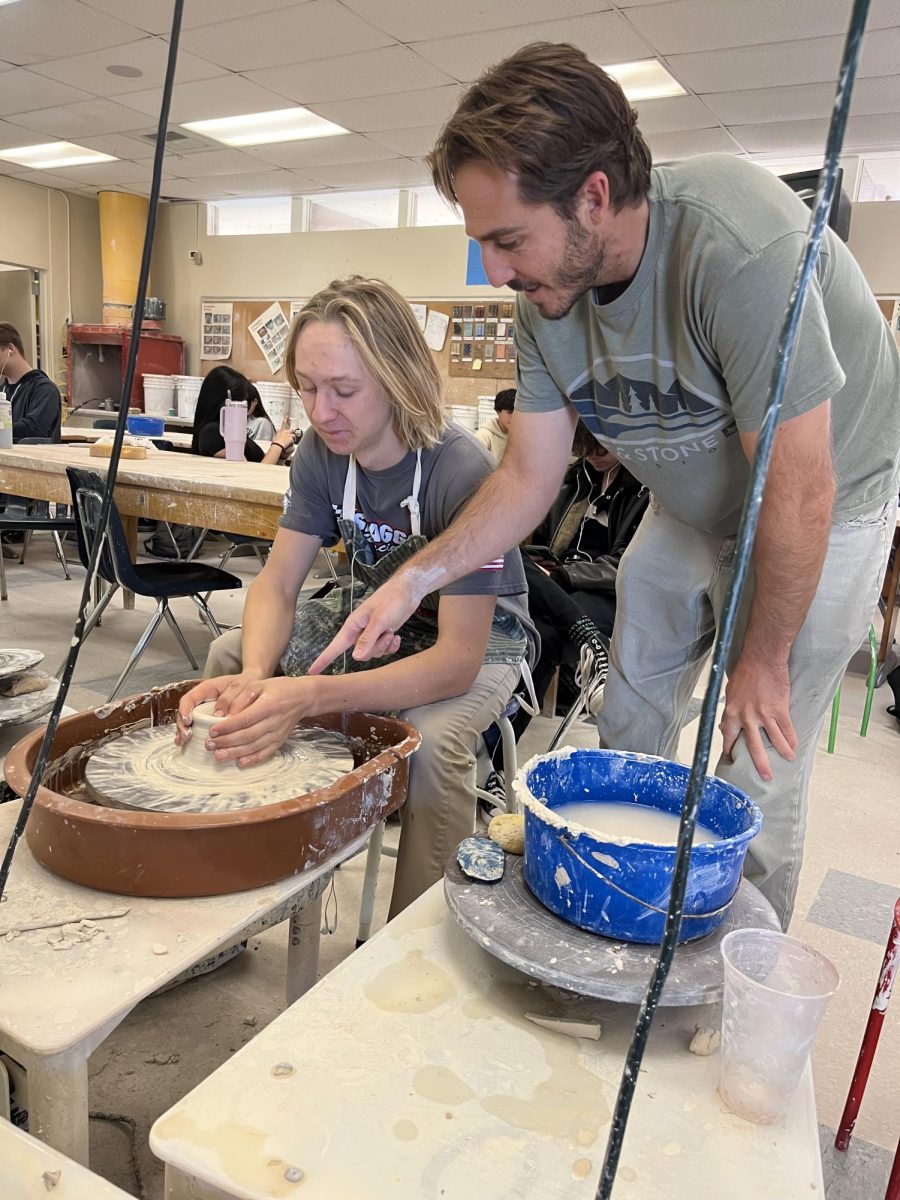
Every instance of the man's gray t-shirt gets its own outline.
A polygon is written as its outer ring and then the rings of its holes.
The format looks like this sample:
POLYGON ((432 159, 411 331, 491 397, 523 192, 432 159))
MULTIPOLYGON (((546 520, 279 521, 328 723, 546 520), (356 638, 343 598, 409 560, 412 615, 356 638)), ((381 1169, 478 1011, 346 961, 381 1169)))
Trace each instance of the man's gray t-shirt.
MULTIPOLYGON (((716 154, 652 169, 647 245, 637 273, 624 292, 608 304, 599 304, 592 290, 579 299, 565 319, 548 321, 520 295, 517 306, 517 410, 550 411, 571 402, 596 438, 615 453, 650 490, 667 512, 693 526, 724 537, 736 532, 750 470, 737 432, 757 431, 768 394, 781 325, 809 219, 809 210, 783 183, 763 169, 730 156, 716 154)), ((894 341, 861 271, 845 245, 829 229, 806 301, 790 368, 780 419, 784 421, 831 399, 832 445, 837 487, 834 520, 845 520, 874 511, 896 495, 900 465, 900 362, 894 341)))
MULTIPOLYGON (((431 541, 444 531, 486 477, 496 468, 496 462, 469 432, 451 424, 435 447, 422 450, 419 500, 421 533, 431 541)), ((331 453, 313 430, 305 433, 293 458, 281 526, 317 537, 327 546, 335 545, 340 538, 337 520, 341 513, 349 458, 331 453)), ((410 510, 402 504, 412 493, 416 461, 415 451, 410 451, 397 465, 381 471, 357 467, 356 522, 377 558, 402 544, 411 534, 410 510)), ((517 618, 533 647, 537 638, 527 610, 527 587, 519 550, 514 549, 440 590, 440 595, 497 595, 497 609, 517 618)))

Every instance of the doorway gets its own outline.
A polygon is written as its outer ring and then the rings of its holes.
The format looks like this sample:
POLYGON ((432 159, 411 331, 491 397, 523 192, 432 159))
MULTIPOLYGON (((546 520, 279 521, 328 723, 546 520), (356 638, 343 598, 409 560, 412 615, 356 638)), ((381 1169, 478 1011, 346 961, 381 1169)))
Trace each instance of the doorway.
POLYGON ((42 333, 41 308, 41 272, 33 268, 4 263, 0 263, 0 320, 12 324, 21 334, 26 359, 32 366, 46 370, 43 360, 45 356, 42 333))

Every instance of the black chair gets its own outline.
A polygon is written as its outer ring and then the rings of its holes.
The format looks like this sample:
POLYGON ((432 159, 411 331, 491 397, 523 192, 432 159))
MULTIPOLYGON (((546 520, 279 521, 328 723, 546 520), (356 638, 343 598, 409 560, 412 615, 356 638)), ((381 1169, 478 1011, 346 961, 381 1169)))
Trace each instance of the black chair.
MULTIPOLYGON (((48 502, 15 496, 6 496, 6 506, 0 514, 0 533, 7 531, 24 532, 24 538, 18 562, 23 565, 32 534, 36 532, 48 532, 52 534, 56 553, 63 569, 66 580, 72 579, 59 533, 73 532, 75 528, 74 517, 61 515, 50 517, 48 502)), ((8 599, 7 582, 2 550, 0 550, 0 602, 8 599)), ((53 445, 51 438, 26 438, 19 441, 16 445, 53 445)))
POLYGON ((202 593, 242 588, 242 581, 232 574, 204 564, 179 562, 132 563, 120 515, 114 502, 111 507, 106 531, 98 528, 104 482, 97 473, 73 467, 66 467, 75 509, 79 555, 86 568, 91 547, 98 536, 104 538, 98 564, 98 576, 108 585, 87 618, 83 639, 93 630, 114 594, 120 587, 156 600, 157 606, 108 698, 114 699, 143 653, 164 617, 192 667, 196 670, 198 665, 169 606, 170 599, 185 597, 194 601, 214 637, 222 632, 202 593))

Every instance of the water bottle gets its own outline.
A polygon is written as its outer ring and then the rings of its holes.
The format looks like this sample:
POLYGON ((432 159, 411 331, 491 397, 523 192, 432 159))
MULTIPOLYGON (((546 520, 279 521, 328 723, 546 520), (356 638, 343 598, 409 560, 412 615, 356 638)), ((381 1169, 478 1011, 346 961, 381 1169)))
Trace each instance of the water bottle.
POLYGON ((13 442, 12 407, 11 401, 8 399, 5 391, 0 391, 0 449, 12 448, 13 442))
POLYGON ((248 416, 247 403, 243 401, 231 401, 231 391, 227 391, 225 404, 220 411, 219 430, 225 442, 225 458, 229 461, 243 461, 245 457, 245 450, 247 435, 247 422, 248 416))

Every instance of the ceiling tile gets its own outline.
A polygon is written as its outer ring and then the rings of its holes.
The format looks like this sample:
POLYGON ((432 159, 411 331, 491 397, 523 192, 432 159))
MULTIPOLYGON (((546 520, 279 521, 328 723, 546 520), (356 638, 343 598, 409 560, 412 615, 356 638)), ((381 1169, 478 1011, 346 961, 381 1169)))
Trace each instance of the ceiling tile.
POLYGON ((716 127, 698 130, 659 134, 648 139, 654 162, 666 162, 708 153, 738 153, 740 148, 724 129, 716 127))
MULTIPOLYGON (((547 0, 492 0, 491 4, 482 0, 456 0, 451 5, 444 0, 344 0, 345 5, 377 27, 389 33, 399 41, 409 43, 431 38, 451 37, 459 34, 498 29, 546 20, 548 7, 547 0)), ((606 0, 553 0, 552 9, 558 19, 611 9, 612 5, 606 0)))
POLYGON ((89 92, 44 78, 27 69, 18 68, 0 74, 0 116, 16 112, 20 112, 54 106, 91 98, 89 92))
POLYGON ((34 131, 13 123, 0 120, 0 149, 6 149, 26 145, 35 144, 34 131))
POLYGON ((644 101, 637 105, 639 127, 646 137, 661 133, 708 128, 715 122, 709 109, 704 103, 692 96, 677 96, 644 101))
MULTIPOLYGON (((736 126, 730 132, 748 152, 759 155, 779 155, 787 154, 823 156, 829 121, 824 119, 778 123, 774 122, 736 126)), ((865 150, 898 148, 898 117, 894 114, 852 116, 848 121, 843 146, 844 153, 865 150)))
MULTIPOLYGON (((33 69, 38 74, 102 96, 112 96, 145 90, 151 85, 162 86, 165 76, 169 48, 168 43, 159 38, 143 37, 140 41, 36 65, 33 69), (107 70, 111 66, 125 66, 141 71, 141 77, 123 77, 107 70)), ((179 49, 175 82, 188 82, 224 74, 223 69, 179 49)))
POLYGON ((314 62, 269 68, 245 73, 247 78, 301 104, 317 101, 337 100, 422 89, 454 82, 450 77, 407 47, 398 45, 314 62))
POLYGON ((419 158, 430 152, 436 141, 442 125, 435 124, 404 129, 382 130, 372 134, 373 139, 396 154, 419 158))
MULTIPOLYGON (((172 0, 82 0, 88 7, 124 20, 145 31, 158 34, 169 33, 172 23, 172 0)), ((245 15, 248 8, 247 0, 189 0, 184 7, 182 30, 213 24, 245 15)), ((253 10, 259 12, 292 6, 299 0, 253 0, 253 10)))
POLYGON ((95 137, 82 137, 78 144, 103 153, 110 154, 119 159, 133 160, 146 162, 152 159, 154 155, 154 143, 145 141, 134 134, 114 133, 95 137))
MULTIPOLYGON (((169 119, 172 124, 282 109, 291 106, 284 98, 236 75, 223 73, 215 78, 176 85, 173 93, 169 119)), ((161 106, 162 87, 130 94, 121 98, 123 102, 145 114, 157 117, 161 106)))
POLYGON ((309 172, 317 182, 330 187, 352 190, 420 186, 431 182, 430 173, 420 164, 404 158, 397 158, 385 162, 314 168, 309 172))
POLYGON ((168 153, 165 160, 167 169, 171 174, 193 179, 216 175, 234 174, 260 171, 260 164, 258 160, 234 148, 222 148, 213 150, 184 155, 168 153))
MULTIPOLYGON (((845 34, 849 17, 847 0, 745 0, 740 3, 724 3, 720 0, 680 0, 674 3, 653 4, 631 8, 627 17, 648 40, 659 54, 666 55, 803 39, 813 31, 821 35, 845 34)), ((873 0, 868 19, 868 30, 897 23, 898 18, 896 0, 873 0)))
POLYGON ((162 198, 169 198, 189 200, 208 201, 227 198, 221 177, 214 177, 207 179, 194 181, 182 179, 168 180, 162 185, 161 194, 162 198))
POLYGON ((416 52, 462 82, 472 81, 486 69, 504 59, 523 46, 536 41, 570 42, 578 46, 595 61, 608 64, 653 57, 649 44, 640 37, 621 14, 614 12, 603 12, 588 16, 524 25, 517 23, 514 28, 418 42, 415 46, 416 52))
POLYGON ((49 172, 32 170, 22 172, 15 177, 17 182, 34 184, 46 188, 52 188, 84 194, 95 194, 96 188, 92 185, 79 185, 66 178, 49 172))
MULTIPOLYGON (((826 119, 830 116, 835 96, 835 84, 826 83, 711 94, 704 96, 704 102, 723 124, 732 125, 751 124, 761 122, 812 119, 826 119)), ((900 113, 900 76, 859 79, 855 82, 850 112, 855 115, 886 113, 900 113)))
POLYGON ((83 186, 97 186, 116 185, 124 187, 137 183, 145 184, 148 190, 151 177, 151 165, 134 163, 129 161, 116 161, 57 169, 58 173, 70 181, 83 186))
POLYGON ((80 142, 82 137, 132 130, 145 124, 145 118, 134 109, 110 100, 98 98, 61 107, 50 108, 14 115, 14 121, 32 130, 51 137, 80 142))
POLYGON ((274 170, 255 174, 242 174, 229 177, 222 177, 221 182, 223 188, 230 195, 262 196, 267 195, 297 195, 314 187, 314 181, 287 170, 274 170))
POLYGON ((14 64, 9 63, 4 61, 0 61, 0 73, 14 69, 14 64))
POLYGON ((310 2, 268 13, 257 13, 239 20, 224 21, 200 30, 187 30, 182 37, 183 47, 236 72, 345 55, 390 44, 393 39, 346 9, 336 0, 310 0, 310 2))
POLYGON ((388 159, 396 156, 393 151, 361 135, 351 134, 323 138, 300 140, 255 147, 246 147, 245 152, 259 161, 284 168, 301 169, 340 163, 369 162, 388 159))
POLYGON ((309 104, 312 111, 347 128, 360 132, 420 126, 424 123, 443 123, 453 111, 461 92, 456 84, 426 90, 352 100, 309 104))
POLYGON ((27 0, 27 3, 0 6, 0 41, 5 59, 19 65, 26 65, 134 41, 142 31, 109 15, 100 13, 79 3, 62 3, 58 0, 27 0))

